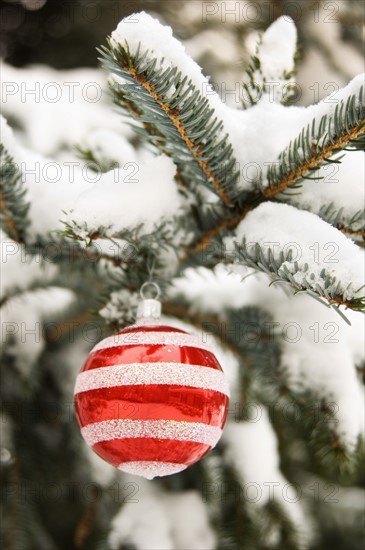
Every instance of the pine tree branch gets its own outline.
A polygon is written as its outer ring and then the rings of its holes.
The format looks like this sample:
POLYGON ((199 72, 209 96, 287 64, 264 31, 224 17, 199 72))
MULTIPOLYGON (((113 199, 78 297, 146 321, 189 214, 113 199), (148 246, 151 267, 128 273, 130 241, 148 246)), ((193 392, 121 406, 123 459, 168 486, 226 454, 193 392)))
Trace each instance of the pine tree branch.
POLYGON ((77 526, 74 536, 74 543, 76 548, 82 548, 87 540, 90 536, 90 534, 94 527, 97 514, 97 510, 98 500, 96 497, 98 496, 98 491, 101 491, 101 487, 97 486, 98 487, 93 487, 93 493, 92 497, 95 499, 89 502, 77 526))
POLYGON ((283 192, 290 187, 297 188, 300 180, 309 178, 308 173, 316 170, 325 162, 331 162, 330 157, 342 150, 365 150, 365 122, 363 96, 364 87, 362 86, 357 94, 353 94, 338 102, 333 114, 323 115, 318 124, 316 116, 301 132, 278 156, 278 161, 269 166, 267 173, 268 188, 264 191, 265 197, 269 199, 283 192))
POLYGON ((90 250, 86 248, 82 249, 83 248, 75 249, 72 254, 75 259, 81 259, 93 262, 104 260, 109 262, 116 267, 120 267, 123 261, 123 260, 111 255, 105 253, 101 253, 90 250))
POLYGON ((21 178, 21 174, 14 162, 13 158, 9 155, 4 146, 0 143, 0 223, 2 228, 9 237, 17 242, 24 242, 26 232, 29 222, 27 215, 29 208, 29 204, 24 200, 25 190, 21 178))
POLYGON ((353 237, 361 237, 365 238, 365 229, 359 230, 358 231, 354 230, 349 227, 343 227, 339 226, 338 229, 343 233, 346 235, 353 237))
POLYGON ((184 303, 168 302, 163 305, 164 313, 184 320, 202 330, 208 330, 212 333, 216 327, 216 336, 224 347, 231 350, 240 362, 239 379, 238 383, 239 415, 234 421, 247 420, 245 413, 248 404, 274 402, 278 405, 276 412, 286 432, 295 423, 295 431, 303 430, 303 437, 310 445, 319 463, 323 465, 330 471, 353 472, 355 465, 355 453, 350 453, 333 427, 336 419, 329 397, 320 397, 314 392, 307 390, 293 391, 288 385, 284 369, 280 369, 280 353, 283 337, 280 331, 272 333, 269 328, 275 320, 271 315, 260 308, 248 307, 242 309, 225 311, 224 322, 216 315, 194 312, 184 303), (258 339, 243 336, 240 328, 245 326, 258 328, 258 339), (299 407, 301 413, 299 419, 295 412, 293 418, 287 416, 287 410, 297 411, 299 407), (318 414, 312 414, 315 409, 318 414))
POLYGON ((78 157, 82 160, 88 163, 88 168, 94 172, 101 173, 105 173, 111 170, 118 168, 119 166, 118 162, 114 160, 110 159, 97 158, 97 157, 94 151, 87 147, 84 147, 80 145, 76 145, 75 150, 78 157))
POLYGON ((20 240, 20 232, 10 214, 10 210, 7 206, 4 195, 1 191, 0 193, 0 209, 2 218, 5 223, 6 232, 14 241, 19 242, 20 240))
POLYGON ((225 231, 233 229, 238 226, 238 225, 252 209, 253 207, 246 206, 246 207, 242 209, 241 213, 229 218, 227 218, 219 222, 218 222, 216 226, 200 235, 196 242, 189 245, 189 248, 188 248, 184 258, 187 258, 205 250, 214 240, 217 236, 221 236, 225 231))
MULTIPOLYGON (((18 540, 17 531, 17 527, 22 524, 19 520, 21 515, 20 510, 20 499, 10 493, 11 497, 9 504, 9 501, 7 507, 10 518, 9 525, 5 526, 3 533, 3 539, 6 547, 10 550, 16 550, 17 538, 18 540)), ((10 478, 9 482, 15 487, 20 487, 20 483, 21 483, 18 459, 16 457, 14 461, 10 468, 10 478)))
MULTIPOLYGON (((365 296, 348 298, 344 296, 348 290, 336 277, 331 271, 323 267, 320 274, 320 283, 316 278, 315 274, 311 272, 307 263, 303 266, 300 266, 297 261, 292 262, 292 251, 285 252, 281 251, 279 256, 276 255, 274 250, 269 247, 264 250, 257 242, 254 248, 248 249, 245 238, 241 244, 236 243, 236 251, 235 256, 242 264, 246 266, 267 274, 271 278, 273 283, 285 283, 290 285, 295 293, 304 292, 325 305, 332 307, 346 322, 350 324, 346 317, 339 308, 341 306, 356 311, 365 312, 365 296), (292 272, 287 268, 288 263, 293 265, 292 272), (294 276, 300 275, 301 282, 299 283, 294 276)), ((356 289, 355 296, 362 289, 356 289)))
POLYGON ((84 327, 88 323, 94 319, 94 315, 88 310, 79 312, 67 320, 57 323, 53 323, 49 326, 45 326, 45 340, 48 342, 54 342, 63 340, 70 336, 70 334, 74 335, 75 327, 80 328, 84 327))
MULTIPOLYGON (((213 172, 210 168, 207 162, 203 161, 199 148, 195 142, 189 137, 188 132, 179 118, 179 110, 171 108, 171 103, 165 103, 163 97, 155 92, 154 88, 150 83, 145 81, 145 77, 138 74, 135 68, 130 68, 129 72, 135 81, 147 91, 154 99, 161 109, 165 112, 176 129, 184 142, 191 155, 201 168, 207 179, 212 185, 223 202, 227 205, 231 204, 230 197, 226 196, 218 180, 213 172)), ((128 68, 124 66, 124 70, 128 70, 128 68)))
POLYGON ((219 222, 212 228, 197 237, 196 241, 189 246, 185 257, 192 256, 205 250, 213 240, 226 230, 232 230, 244 219, 248 212, 263 202, 274 199, 289 188, 295 187, 311 172, 316 171, 324 162, 330 162, 330 158, 340 150, 363 150, 365 146, 365 119, 363 109, 363 88, 361 87, 359 94, 350 96, 346 101, 341 101, 336 107, 333 117, 323 116, 317 128, 315 118, 279 156, 279 161, 268 168, 268 177, 269 186, 263 190, 257 190, 247 195, 239 212, 237 212, 237 208, 231 210, 228 217, 219 222))
POLYGON ((207 323, 217 325, 222 322, 218 316, 205 314, 203 315, 196 312, 193 313, 188 306, 180 303, 170 302, 164 302, 163 307, 163 313, 175 317, 188 322, 194 326, 201 328, 202 324, 207 323))
POLYGON ((312 145, 312 156, 306 159, 298 166, 295 169, 284 176, 272 186, 265 189, 264 193, 265 199, 271 199, 280 193, 292 186, 306 175, 311 172, 319 168, 321 164, 332 156, 341 149, 343 149, 352 142, 365 134, 365 119, 363 119, 360 125, 356 125, 352 127, 347 135, 338 136, 334 142, 328 143, 318 154, 316 145, 312 145))
MULTIPOLYGON (((274 68, 272 61, 276 56, 280 56, 280 47, 270 36, 272 29, 272 25, 259 39, 256 45, 256 51, 251 57, 250 61, 246 70, 246 75, 243 82, 243 88, 246 96, 241 99, 243 108, 246 109, 259 103, 264 94, 270 94, 270 100, 284 104, 288 104, 295 93, 294 80, 295 66, 298 59, 298 52, 295 50, 296 46, 295 42, 296 36, 292 36, 291 44, 286 43, 286 49, 292 49, 293 56, 290 63, 286 63, 285 66, 274 68), (267 67, 270 67, 270 74, 267 74, 267 67)), ((276 34, 285 34, 287 23, 283 20, 272 24, 276 27, 276 34)))
POLYGON ((74 221, 65 223, 65 229, 61 235, 76 242, 81 242, 85 244, 85 248, 75 248, 75 256, 96 262, 102 259, 112 263, 116 267, 124 268, 128 267, 138 271, 147 270, 146 265, 153 257, 155 261, 155 269, 160 262, 159 258, 169 249, 173 249, 176 245, 176 239, 175 222, 181 225, 185 222, 181 216, 176 221, 174 217, 170 220, 162 219, 158 224, 157 222, 149 233, 145 233, 145 227, 143 223, 119 230, 102 226, 90 228, 86 223, 81 225, 74 221), (113 252, 109 254, 104 251, 106 242, 110 243, 109 249, 113 252), (100 249, 97 247, 100 240, 100 249), (94 248, 90 247, 93 243, 94 248))
POLYGON ((113 80, 110 84, 116 104, 130 112, 134 118, 145 126, 148 125, 148 130, 139 127, 139 131, 164 153, 172 157, 188 185, 192 181, 199 181, 217 194, 225 205, 232 205, 235 194, 234 185, 238 177, 238 173, 233 173, 230 178, 225 178, 222 166, 226 167, 226 174, 231 172, 236 163, 232 153, 232 147, 222 133, 223 124, 215 116, 214 110, 209 107, 209 103, 188 79, 175 67, 165 69, 157 68, 157 60, 150 57, 148 51, 131 54, 127 46, 115 45, 109 42, 110 49, 105 48, 101 50, 103 64, 114 75, 125 80, 127 84, 121 84, 113 80))
MULTIPOLYGON (((92 230, 86 239, 82 238, 78 235, 76 226, 66 225, 66 231, 59 233, 58 239, 56 232, 49 234, 45 237, 38 236, 37 240, 33 245, 26 246, 25 253, 31 255, 38 255, 43 260, 58 264, 64 262, 74 263, 79 261, 83 266, 88 262, 95 265, 102 260, 104 260, 116 267, 120 267, 124 264, 133 262, 128 262, 128 259, 116 253, 107 254, 96 246, 91 246, 93 242, 96 242, 103 237, 102 232, 92 230), (86 246, 82 247, 78 242, 85 242, 86 246)), ((113 247, 117 252, 117 246, 113 247)))
MULTIPOLYGON (((223 232, 237 227, 238 225, 253 208, 254 207, 247 207, 242 210, 241 214, 222 221, 213 228, 205 232, 199 237, 198 241, 188 248, 188 250, 184 258, 203 252, 214 240, 218 235, 222 236, 223 232)), ((349 227, 342 227, 340 224, 335 226, 343 233, 351 237, 365 237, 365 230, 354 230, 349 227)), ((360 247, 361 243, 357 242, 360 247)))
MULTIPOLYGON (((178 72, 176 67, 156 69, 157 60, 150 57, 148 51, 141 53, 139 48, 133 56, 127 46, 116 45, 109 42, 110 49, 105 48, 101 51, 104 64, 117 78, 121 78, 127 83, 112 82, 111 87, 118 105, 132 112, 132 116, 146 127, 140 132, 162 151, 171 156, 178 167, 181 179, 188 185, 192 185, 187 176, 188 165, 196 164, 204 178, 203 182, 215 190, 222 200, 223 204, 233 206, 216 225, 199 235, 193 244, 190 244, 184 259, 205 249, 213 239, 226 230, 233 230, 254 207, 293 186, 309 172, 317 168, 338 150, 349 145, 357 149, 356 141, 364 137, 362 111, 361 106, 362 88, 358 98, 354 96, 349 97, 346 103, 342 100, 337 106, 333 117, 323 116, 317 131, 315 121, 295 139, 279 157, 279 171, 273 165, 268 172, 269 187, 257 196, 257 192, 249 193, 244 202, 233 192, 236 175, 231 178, 229 184, 222 177, 234 161, 230 147, 224 151, 223 158, 230 161, 222 168, 222 159, 220 149, 214 141, 219 135, 218 129, 222 126, 212 126, 216 136, 210 134, 208 145, 209 155, 206 154, 207 141, 202 140, 203 124, 210 120, 213 114, 192 84, 178 72), (221 169, 219 176, 211 169, 212 165, 221 169), (299 158, 299 149, 304 151, 304 159, 299 158), (195 162, 188 162, 186 151, 195 162), (181 148, 182 143, 186 150, 185 155, 181 148), (199 138, 193 138, 194 131, 199 138)), ((190 179, 196 182, 200 177, 195 170, 190 179)), ((222 140, 219 145, 228 145, 222 140)))
POLYGON ((355 212, 349 212, 343 207, 337 208, 332 201, 331 203, 323 205, 318 213, 319 217, 342 232, 346 235, 356 237, 360 237, 365 236, 365 210, 361 209, 355 212))

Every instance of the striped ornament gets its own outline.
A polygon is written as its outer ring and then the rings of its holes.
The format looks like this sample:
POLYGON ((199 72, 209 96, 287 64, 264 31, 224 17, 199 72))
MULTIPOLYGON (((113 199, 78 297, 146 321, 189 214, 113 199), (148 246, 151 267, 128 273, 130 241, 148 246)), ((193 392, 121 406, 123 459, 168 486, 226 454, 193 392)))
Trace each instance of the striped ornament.
POLYGON ((102 341, 94 347, 76 380, 75 391, 76 416, 86 443, 103 459, 123 471, 150 479, 179 472, 196 462, 216 445, 222 433, 228 410, 228 383, 216 358, 198 338, 181 330, 165 326, 152 326, 134 325, 102 341))

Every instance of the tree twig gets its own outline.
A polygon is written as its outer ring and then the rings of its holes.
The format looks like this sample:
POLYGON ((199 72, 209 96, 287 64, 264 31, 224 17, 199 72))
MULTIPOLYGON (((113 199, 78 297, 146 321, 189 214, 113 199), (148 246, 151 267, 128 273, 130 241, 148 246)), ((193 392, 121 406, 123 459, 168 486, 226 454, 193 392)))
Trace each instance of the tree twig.
POLYGON ((225 194, 213 172, 210 169, 208 165, 201 157, 199 148, 192 139, 188 137, 187 132, 182 123, 178 118, 179 112, 177 109, 172 109, 169 104, 164 102, 163 98, 156 92, 151 84, 147 82, 144 76, 138 74, 136 68, 125 65, 123 70, 129 73, 137 83, 147 91, 153 98, 159 106, 166 114, 184 142, 190 153, 198 164, 209 181, 225 205, 233 204, 230 198, 225 194))
POLYGON ((4 196, 2 192, 0 192, 0 211, 1 211, 7 227, 9 236, 15 241, 18 242, 20 241, 20 233, 14 221, 9 214, 9 210, 7 207, 6 202, 4 196))
POLYGON ((332 156, 337 150, 345 148, 350 142, 356 139, 365 133, 365 124, 359 124, 350 129, 347 135, 343 136, 338 136, 336 140, 332 143, 327 144, 319 154, 317 153, 315 144, 312 148, 313 156, 298 166, 274 185, 265 189, 264 194, 265 199, 270 199, 284 191, 295 183, 311 171, 319 167, 321 163, 332 156))

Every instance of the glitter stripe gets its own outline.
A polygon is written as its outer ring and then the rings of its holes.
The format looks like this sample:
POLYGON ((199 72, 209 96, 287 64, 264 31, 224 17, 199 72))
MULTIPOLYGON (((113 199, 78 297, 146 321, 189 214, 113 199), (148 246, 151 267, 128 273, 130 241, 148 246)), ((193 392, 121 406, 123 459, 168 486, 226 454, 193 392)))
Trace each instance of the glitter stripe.
POLYGON ((118 439, 133 438, 140 438, 163 439, 201 443, 214 447, 218 441, 222 433, 221 428, 201 423, 169 420, 143 420, 117 419, 90 424, 82 428, 81 432, 87 444, 91 446, 100 442, 118 439))
POLYGON ((77 377, 74 394, 92 390, 119 386, 142 385, 174 385, 185 386, 216 391, 229 396, 229 390, 228 383, 222 371, 204 366, 181 363, 159 362, 161 363, 137 363, 114 365, 91 370, 80 373, 77 377))
POLYGON ((164 476, 178 473, 186 469, 187 465, 183 464, 166 462, 152 461, 131 461, 127 462, 123 462, 117 468, 127 473, 135 475, 143 476, 148 479, 152 479, 158 476, 164 476))
POLYGON ((189 334, 173 332, 128 332, 126 333, 116 334, 105 339, 98 343, 92 350, 92 352, 113 347, 135 345, 166 345, 182 347, 193 347, 205 350, 210 351, 209 347, 204 344, 200 339, 195 336, 189 334))

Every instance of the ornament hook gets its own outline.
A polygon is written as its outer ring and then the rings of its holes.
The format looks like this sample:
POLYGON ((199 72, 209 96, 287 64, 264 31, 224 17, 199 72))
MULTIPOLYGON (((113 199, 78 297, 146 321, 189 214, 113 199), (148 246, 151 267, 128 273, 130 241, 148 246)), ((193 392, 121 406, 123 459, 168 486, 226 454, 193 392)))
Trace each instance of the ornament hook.
POLYGON ((161 292, 159 287, 158 284, 152 281, 145 281, 147 282, 143 283, 140 289, 140 295, 143 301, 144 300, 150 299, 154 300, 158 300, 159 297, 161 292))
POLYGON ((151 281, 147 281, 141 286, 140 291, 141 301, 138 306, 137 315, 137 321, 140 323, 155 321, 159 321, 161 314, 161 304, 158 299, 160 295, 160 288, 157 283, 151 281))

